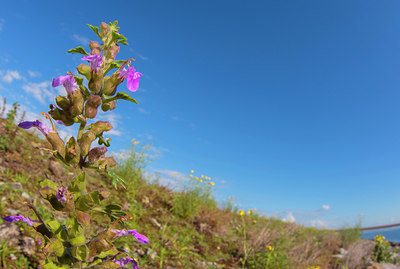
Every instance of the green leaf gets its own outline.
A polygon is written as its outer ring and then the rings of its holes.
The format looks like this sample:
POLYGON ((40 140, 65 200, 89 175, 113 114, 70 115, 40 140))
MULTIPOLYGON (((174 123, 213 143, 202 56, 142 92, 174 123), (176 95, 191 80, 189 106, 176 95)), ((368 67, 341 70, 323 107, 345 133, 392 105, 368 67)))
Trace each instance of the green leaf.
POLYGON ((125 190, 127 185, 128 185, 126 181, 117 175, 113 172, 110 170, 108 169, 106 170, 108 175, 112 178, 112 186, 113 184, 114 188, 117 188, 117 185, 120 184, 125 190))
POLYGON ((57 190, 57 186, 58 186, 57 184, 48 179, 46 179, 40 182, 40 187, 43 188, 47 187, 53 189, 53 190, 57 190))
POLYGON ((104 258, 110 255, 114 256, 115 255, 119 252, 116 248, 113 248, 106 251, 102 251, 98 256, 97 254, 97 257, 102 258, 104 258))
POLYGON ((43 269, 56 269, 65 268, 67 267, 61 266, 60 266, 50 261, 48 262, 43 265, 43 269))
POLYGON ((58 221, 54 219, 55 220, 46 221, 46 224, 49 228, 50 226, 51 231, 54 233, 55 233, 59 230, 61 226, 58 222, 58 221))
POLYGON ((59 257, 63 255, 64 251, 64 247, 61 241, 55 238, 51 238, 49 244, 47 248, 48 253, 54 253, 59 257))
POLYGON ((107 147, 111 146, 110 145, 109 141, 111 141, 111 138, 107 138, 106 141, 102 135, 101 135, 99 136, 98 137, 98 144, 101 145, 103 144, 107 147))
POLYGON ((76 209, 75 213, 78 221, 81 225, 86 226, 90 224, 90 216, 87 214, 81 211, 77 210, 76 209))
POLYGON ((89 24, 86 25, 91 28, 96 35, 101 39, 101 37, 99 32, 99 28, 91 25, 89 24))
POLYGON ((71 192, 80 193, 84 192, 85 188, 85 172, 82 172, 78 177, 74 178, 68 188, 69 191, 71 192))
POLYGON ((70 53, 78 53, 86 56, 90 54, 88 53, 80 46, 78 47, 77 47, 73 49, 68 50, 67 52, 70 53))
POLYGON ((90 195, 94 203, 98 205, 100 202, 100 194, 98 190, 91 192, 90 195))
POLYGON ((120 210, 123 208, 119 205, 115 204, 108 204, 110 205, 106 205, 105 208, 106 211, 120 210))
POLYGON ((72 255, 76 258, 82 261, 85 261, 88 255, 88 249, 86 245, 80 245, 82 246, 74 247, 73 247, 72 251, 72 255))
POLYGON ((93 207, 94 204, 92 198, 87 194, 79 196, 75 202, 76 209, 81 210, 79 211, 85 212, 89 210, 93 207))
POLYGON ((86 239, 84 235, 80 235, 74 238, 70 238, 69 242, 74 246, 81 245, 83 245, 85 243, 86 239))
POLYGON ((117 99, 121 99, 133 102, 137 104, 139 103, 127 93, 123 92, 119 92, 115 97, 117 97, 117 99))

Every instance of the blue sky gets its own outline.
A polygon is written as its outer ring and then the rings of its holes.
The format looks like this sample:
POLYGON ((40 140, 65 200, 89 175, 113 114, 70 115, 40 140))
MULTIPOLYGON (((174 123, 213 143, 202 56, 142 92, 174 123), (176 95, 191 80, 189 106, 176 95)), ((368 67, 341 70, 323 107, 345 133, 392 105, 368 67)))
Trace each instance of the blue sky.
MULTIPOLYGON (((311 226, 340 227, 346 223, 355 225, 360 215, 364 226, 400 222, 400 129, 399 125, 400 73, 400 22, 398 1, 361 1, 96 1, 90 4, 78 1, 6 1, 0 12, 0 97, 6 97, 9 103, 19 101, 31 117, 48 108, 48 104, 60 90, 51 88, 51 79, 72 70, 81 62, 79 56, 66 53, 68 49, 78 46, 88 47, 88 42, 97 38, 85 24, 98 25, 102 22, 119 21, 120 30, 128 39, 129 46, 122 46, 118 59, 135 58, 135 68, 143 74, 139 89, 134 95, 140 105, 121 101, 113 113, 102 117, 110 120, 115 128, 112 134, 112 152, 119 152, 129 147, 131 138, 153 144, 153 152, 159 155, 148 170, 158 173, 164 182, 170 182, 172 173, 187 174, 190 169, 215 179, 215 194, 219 201, 232 195, 240 207, 257 209, 260 213, 311 226)), ((118 90, 127 91, 125 83, 118 90)))

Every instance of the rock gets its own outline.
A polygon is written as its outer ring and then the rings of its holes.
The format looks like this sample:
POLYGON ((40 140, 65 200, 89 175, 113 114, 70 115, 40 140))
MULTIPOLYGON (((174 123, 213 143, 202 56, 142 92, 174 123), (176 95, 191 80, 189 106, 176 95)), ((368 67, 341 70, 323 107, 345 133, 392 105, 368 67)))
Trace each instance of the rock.
POLYGON ((8 211, 10 215, 13 215, 14 216, 18 214, 20 212, 16 210, 11 208, 7 208, 6 211, 8 211))
POLYGON ((162 225, 154 218, 151 217, 150 220, 154 225, 161 229, 162 225))
POLYGON ((23 252, 25 255, 30 256, 34 255, 36 251, 36 243, 33 238, 25 236, 22 234, 18 226, 19 225, 13 224, 15 223, 4 222, 4 223, 0 225, 0 242, 4 242, 8 241, 8 242, 7 246, 11 248, 12 247, 17 249, 23 252))
POLYGON ((19 182, 13 182, 15 183, 11 183, 10 187, 11 185, 11 188, 17 189, 21 189, 19 190, 23 189, 23 187, 21 183, 19 182))
POLYGON ((155 251, 150 248, 148 248, 146 252, 146 256, 147 255, 153 260, 156 258, 157 254, 155 251))
POLYGON ((20 232, 19 228, 16 224, 7 222, 4 222, 4 223, 0 225, 0 242, 5 242, 8 240, 9 240, 7 246, 10 247, 17 247, 19 243, 20 232))
POLYGON ((26 200, 30 200, 31 198, 31 197, 28 193, 24 192, 20 195, 26 200))
POLYGON ((373 262, 366 268, 369 269, 399 269, 400 267, 400 266, 397 266, 393 264, 387 263, 377 263, 373 262))
POLYGON ((60 163, 56 161, 52 160, 51 160, 49 164, 49 169, 53 174, 53 175, 57 176, 61 176, 64 172, 64 169, 60 163))

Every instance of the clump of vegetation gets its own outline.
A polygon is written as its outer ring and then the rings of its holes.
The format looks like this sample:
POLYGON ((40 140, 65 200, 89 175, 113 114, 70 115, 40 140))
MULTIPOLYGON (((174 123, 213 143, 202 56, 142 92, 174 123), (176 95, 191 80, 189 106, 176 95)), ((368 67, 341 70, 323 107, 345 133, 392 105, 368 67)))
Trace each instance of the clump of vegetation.
MULTIPOLYGON (((17 116, 19 107, 19 103, 15 102, 12 107, 7 113, 5 121, 2 122, 0 126, 3 128, 3 132, 0 132, 0 150, 8 151, 12 151, 17 145, 21 143, 21 137, 17 136, 18 128, 15 124, 17 120, 17 116)), ((1 109, 1 115, 3 115, 5 111, 6 105, 6 100, 4 97, 3 101, 3 105, 1 109)), ((24 111, 18 121, 22 121, 25 115, 24 111)))

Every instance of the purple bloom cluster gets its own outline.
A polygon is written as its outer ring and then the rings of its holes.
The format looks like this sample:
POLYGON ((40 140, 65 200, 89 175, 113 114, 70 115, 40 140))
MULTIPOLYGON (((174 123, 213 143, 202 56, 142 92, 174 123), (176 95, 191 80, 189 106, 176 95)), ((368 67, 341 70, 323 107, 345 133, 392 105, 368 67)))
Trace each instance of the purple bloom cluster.
POLYGON ((134 92, 138 89, 139 85, 139 79, 141 78, 142 74, 142 73, 136 71, 134 67, 128 67, 128 69, 124 68, 120 71, 120 75, 119 76, 124 79, 127 79, 127 87, 130 91, 134 92))
POLYGON ((16 215, 18 216, 8 216, 3 218, 3 220, 9 222, 22 221, 29 225, 29 226, 33 226, 33 222, 34 223, 30 218, 27 218, 20 214, 16 215))
POLYGON ((56 79, 53 79, 52 84, 53 87, 57 87, 58 86, 63 85, 68 94, 70 94, 74 93, 77 87, 77 84, 75 80, 73 75, 69 73, 69 74, 65 76, 61 76, 56 79))
POLYGON ((34 121, 24 121, 18 124, 18 127, 25 129, 28 129, 32 127, 36 127, 40 131, 46 136, 49 135, 50 132, 54 132, 43 123, 38 120, 34 121))
POLYGON ((97 73, 100 69, 102 64, 102 56, 101 56, 97 54, 93 54, 93 55, 84 56, 81 60, 86 60, 90 62, 91 70, 93 71, 94 69, 97 73))
POLYGON ((66 198, 65 193, 67 189, 67 187, 64 187, 64 188, 60 186, 57 187, 57 192, 56 197, 59 202, 66 202, 67 199, 66 198))
POLYGON ((131 235, 135 237, 139 242, 147 244, 149 243, 149 239, 145 236, 141 234, 140 234, 135 230, 128 230, 124 229, 120 230, 116 230, 112 229, 111 232, 116 233, 116 236, 119 237, 125 235, 131 235))
POLYGON ((131 262, 132 264, 132 269, 139 269, 139 268, 135 260, 129 257, 125 257, 127 258, 122 258, 118 260, 116 259, 113 260, 113 262, 119 265, 121 266, 119 267, 122 267, 131 262))

